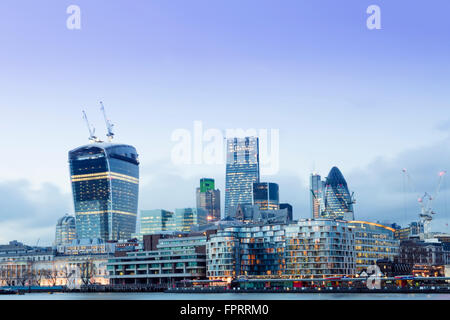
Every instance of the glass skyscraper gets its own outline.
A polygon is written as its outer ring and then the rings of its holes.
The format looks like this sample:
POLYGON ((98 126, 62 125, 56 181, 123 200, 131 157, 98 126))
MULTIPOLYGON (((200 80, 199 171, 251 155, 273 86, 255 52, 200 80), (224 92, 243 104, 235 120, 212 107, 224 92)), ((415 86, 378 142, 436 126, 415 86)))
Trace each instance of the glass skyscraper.
POLYGON ((96 238, 104 240, 110 240, 129 239, 134 232, 135 234, 138 200, 139 174, 139 162, 137 153, 135 148, 129 145, 97 142, 74 149, 69 152, 69 161, 73 196, 76 220, 77 239, 96 238))
POLYGON ((196 189, 196 200, 198 209, 203 209, 207 211, 207 221, 216 221, 220 220, 221 216, 220 207, 220 191, 217 189, 215 189, 215 183, 214 179, 206 178, 202 178, 200 181, 200 187, 196 189))
POLYGON ((227 139, 227 152, 226 175, 225 204, 225 217, 233 216, 237 207, 239 204, 248 205, 252 205, 253 199, 253 183, 259 182, 260 177, 259 154, 259 139, 256 137, 246 137, 244 138, 231 138, 227 139))
POLYGON ((324 181, 321 180, 321 176, 317 174, 313 173, 310 178, 310 189, 311 193, 310 197, 311 215, 312 219, 317 219, 321 217, 321 214, 323 210, 324 202, 324 181))
POLYGON ((326 179, 325 186, 324 213, 322 213, 322 217, 328 218, 350 220, 354 220, 353 207, 353 200, 348 188, 346 181, 343 176, 341 172, 337 167, 333 167, 330 172, 326 179))
POLYGON ((274 183, 261 182, 259 183, 253 183, 253 197, 254 205, 258 206, 260 210, 279 210, 279 188, 278 184, 274 183))

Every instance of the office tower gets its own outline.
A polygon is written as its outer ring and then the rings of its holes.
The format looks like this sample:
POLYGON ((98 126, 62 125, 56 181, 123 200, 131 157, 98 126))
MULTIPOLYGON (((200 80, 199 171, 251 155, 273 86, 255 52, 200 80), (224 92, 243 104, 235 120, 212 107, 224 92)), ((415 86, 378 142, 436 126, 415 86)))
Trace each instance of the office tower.
POLYGON ((220 190, 215 189, 214 179, 202 178, 200 181, 200 187, 196 189, 196 200, 198 209, 203 209, 207 211, 207 221, 216 221, 220 220, 221 216, 220 209, 220 190))
POLYGON ((257 183, 253 183, 253 204, 258 206, 260 210, 279 210, 279 186, 275 183, 259 182, 257 183))
POLYGON ((310 198, 311 212, 311 216, 313 219, 317 219, 321 217, 321 214, 323 210, 324 200, 323 198, 324 194, 324 183, 321 179, 321 176, 317 174, 313 173, 310 178, 310 191, 311 193, 310 198))
POLYGON ((75 219, 74 217, 69 215, 65 215, 65 216, 59 219, 58 220, 56 225, 55 240, 55 246, 60 246, 70 244, 75 238, 76 240, 76 228, 75 219))
POLYGON ((252 205, 253 199, 253 183, 258 182, 260 178, 259 155, 259 139, 256 137, 247 137, 243 138, 231 138, 227 139, 227 152, 226 175, 225 204, 225 217, 233 216, 236 209, 239 204, 246 205, 252 205))
POLYGON ((169 211, 161 209, 156 209, 152 210, 140 210, 140 230, 136 237, 142 241, 143 235, 156 234, 163 232, 175 231, 175 227, 174 212, 169 211))
POLYGON ((183 208, 181 209, 175 209, 175 230, 182 232, 190 232, 193 225, 205 225, 207 222, 207 211, 203 209, 199 208, 200 209, 194 208, 183 208))
POLYGON ((340 171, 337 167, 333 167, 330 172, 326 180, 325 185, 325 189, 324 212, 322 216, 326 218, 340 219, 349 220, 354 220, 353 207, 353 201, 352 197, 349 192, 346 181, 340 171))
POLYGON ((69 151, 69 159, 72 189, 76 219, 77 239, 96 238, 104 240, 110 240, 129 239, 135 231, 138 200, 139 174, 139 165, 138 156, 135 148, 129 145, 108 143, 98 141, 69 151))
POLYGON ((289 221, 293 221, 293 206, 288 203, 280 203, 279 208, 281 210, 287 209, 288 220, 289 221))

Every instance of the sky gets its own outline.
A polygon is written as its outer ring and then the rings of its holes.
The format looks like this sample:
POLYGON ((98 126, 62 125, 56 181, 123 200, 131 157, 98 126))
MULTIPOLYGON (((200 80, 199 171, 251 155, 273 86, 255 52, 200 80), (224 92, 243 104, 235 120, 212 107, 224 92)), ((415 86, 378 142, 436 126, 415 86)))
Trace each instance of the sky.
MULTIPOLYGON (((355 217, 362 220, 396 222, 403 225, 418 218, 417 197, 425 192, 433 193, 437 185, 439 170, 450 170, 450 26, 448 1, 314 0, 107 0, 1 0, 0 6, 0 148, 3 154, 0 161, 0 243, 17 240, 30 244, 51 244, 54 238, 56 219, 73 211, 67 156, 69 150, 87 143, 89 134, 80 112, 85 110, 98 135, 104 137, 106 132, 99 104, 103 100, 109 118, 115 124, 116 142, 135 145, 140 157, 140 209, 195 207, 195 189, 201 177, 213 177, 224 198, 225 164, 175 164, 171 157, 174 146, 173 133, 183 128, 194 135, 194 121, 200 121, 204 129, 274 129, 279 131, 279 171, 275 174, 262 176, 260 180, 280 183, 280 201, 292 203, 295 218, 310 217, 309 176, 313 170, 325 177, 333 166, 339 166, 356 198, 355 217), (67 9, 71 4, 80 7, 81 29, 67 29, 67 9), (370 15, 366 11, 371 4, 380 7, 381 29, 368 30, 366 21, 370 15), (408 168, 415 187, 407 185, 402 168, 408 168)), ((450 189, 446 178, 433 205, 437 213, 432 225, 433 231, 448 231, 450 189)))

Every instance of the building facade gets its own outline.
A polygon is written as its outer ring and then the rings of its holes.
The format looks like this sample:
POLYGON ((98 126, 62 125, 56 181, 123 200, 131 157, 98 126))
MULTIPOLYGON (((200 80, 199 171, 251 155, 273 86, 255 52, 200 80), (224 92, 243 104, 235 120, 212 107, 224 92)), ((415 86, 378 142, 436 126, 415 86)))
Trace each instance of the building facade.
POLYGON ((253 183, 253 204, 258 206, 260 210, 279 210, 279 186, 275 183, 260 182, 258 183, 253 183))
POLYGON ((286 258, 286 262, 285 275, 292 278, 322 278, 354 275, 356 269, 354 243, 355 239, 353 229, 348 226, 345 222, 328 219, 303 219, 295 223, 286 226, 286 246, 285 250, 286 258))
POLYGON ((196 189, 196 196, 197 208, 207 211, 207 221, 216 221, 220 220, 221 216, 220 205, 220 190, 215 189, 215 184, 214 179, 202 178, 200 181, 200 187, 196 189))
POLYGON ((73 216, 67 215, 58 220, 56 225, 55 240, 55 245, 58 246, 68 244, 72 242, 72 241, 76 239, 76 228, 75 219, 73 216))
POLYGON ((160 209, 156 209, 152 210, 140 210, 140 232, 133 236, 142 241, 143 236, 149 234, 155 234, 163 232, 171 232, 176 230, 175 220, 174 217, 175 213, 167 210, 160 209))
POLYGON ((348 188, 347 183, 343 176, 341 172, 337 167, 333 167, 328 175, 326 179, 325 185, 324 200, 324 211, 322 214, 322 218, 328 218, 342 220, 354 220, 353 200, 348 188))
POLYGON ((321 176, 317 174, 313 173, 310 178, 310 191, 311 193, 310 198, 311 214, 311 218, 316 219, 320 218, 323 211, 324 201, 324 185, 325 187, 324 181, 321 180, 321 176))
POLYGON ((395 229, 376 223, 361 221, 349 221, 348 225, 353 228, 355 240, 356 266, 356 273, 359 274, 363 271, 366 271, 369 266, 376 265, 378 260, 390 261, 393 262, 395 258, 399 253, 400 240, 395 239, 395 229))
POLYGON ((205 251, 206 241, 206 235, 184 237, 186 236, 180 236, 159 238, 156 246, 156 250, 147 250, 132 252, 127 252, 125 256, 111 258, 107 265, 109 276, 111 283, 117 285, 138 284, 142 285, 171 284, 183 280, 204 279, 206 274, 206 255, 205 251))
POLYGON ((197 208, 182 208, 180 209, 175 209, 174 222, 175 220, 175 231, 183 232, 187 232, 191 231, 191 227, 194 225, 203 225, 207 224, 207 211, 203 209, 197 208))
POLYGON ((98 142, 77 148, 69 152, 69 159, 72 189, 75 210, 77 234, 77 239, 90 238, 99 238, 105 240, 111 240, 128 239, 135 233, 138 201, 139 169, 138 155, 134 147, 127 145, 98 142))
POLYGON ((231 138, 227 139, 227 151, 226 174, 225 205, 225 217, 233 216, 238 204, 251 205, 253 201, 253 183, 259 182, 260 176, 259 151, 259 139, 256 137, 247 137, 243 138, 231 138))

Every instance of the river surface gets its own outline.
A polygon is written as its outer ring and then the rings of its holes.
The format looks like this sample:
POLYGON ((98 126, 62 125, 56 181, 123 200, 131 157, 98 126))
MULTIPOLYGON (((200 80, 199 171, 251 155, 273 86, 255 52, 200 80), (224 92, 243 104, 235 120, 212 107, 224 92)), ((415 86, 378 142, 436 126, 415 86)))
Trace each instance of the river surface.
POLYGON ((375 294, 336 293, 233 293, 209 293, 205 294, 187 293, 55 293, 51 294, 47 293, 27 293, 23 295, 0 295, 0 300, 450 300, 450 294, 419 294, 415 293, 409 294, 398 294, 394 293, 390 294, 379 293, 375 294))

